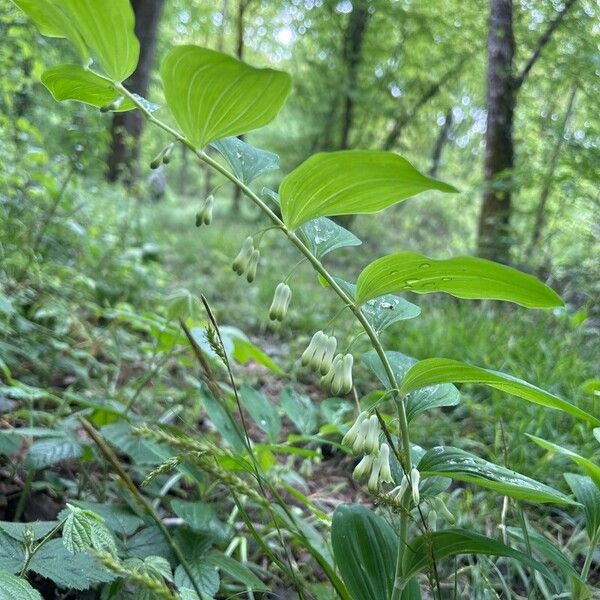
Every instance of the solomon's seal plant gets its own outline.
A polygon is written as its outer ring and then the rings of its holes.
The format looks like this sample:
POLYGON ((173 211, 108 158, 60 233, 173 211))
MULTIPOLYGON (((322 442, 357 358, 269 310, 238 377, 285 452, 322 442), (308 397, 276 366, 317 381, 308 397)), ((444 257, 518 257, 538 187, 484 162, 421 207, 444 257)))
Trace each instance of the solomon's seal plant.
MULTIPOLYGON (((276 117, 290 91, 292 82, 286 73, 268 68, 255 68, 222 53, 193 45, 175 46, 167 54, 159 70, 170 118, 123 85, 138 63, 139 45, 134 33, 132 10, 127 0, 113 0, 109 5, 99 0, 47 0, 36 2, 14 0, 46 36, 67 38, 81 57, 80 64, 59 65, 44 72, 40 79, 57 100, 75 100, 106 110, 138 110, 151 122, 240 189, 279 233, 298 251, 356 321, 373 349, 359 357, 385 390, 375 403, 371 398, 344 438, 344 446, 363 456, 353 473, 356 478, 368 478, 368 490, 393 513, 392 527, 374 511, 358 505, 340 505, 332 516, 332 543, 335 566, 323 559, 320 564, 339 597, 348 600, 420 599, 423 582, 437 599, 444 594, 438 562, 465 553, 509 557, 540 577, 544 587, 560 595, 566 589, 581 590, 590 568, 560 581, 536 556, 528 543, 524 552, 503 540, 461 528, 433 530, 436 513, 427 520, 422 509, 425 502, 451 522, 442 500, 451 480, 473 484, 519 502, 550 503, 563 508, 577 505, 570 495, 453 446, 426 448, 414 445, 414 417, 428 410, 457 405, 459 397, 455 382, 489 386, 548 409, 559 410, 581 420, 583 426, 600 426, 600 419, 569 402, 510 375, 442 357, 417 361, 382 343, 381 331, 404 319, 416 317, 420 310, 400 295, 408 291, 416 294, 445 293, 460 298, 511 302, 527 308, 548 309, 564 304, 555 292, 535 278, 504 265, 473 257, 434 259, 415 252, 395 251, 368 264, 352 283, 335 277, 326 265, 325 256, 339 247, 359 245, 360 240, 328 217, 340 215, 376 213, 423 192, 457 193, 455 187, 424 175, 397 153, 367 149, 317 153, 285 176, 277 192, 259 194, 250 186, 259 173, 235 156, 243 151, 261 154, 262 150, 239 144, 235 137, 265 126, 276 117), (395 417, 380 421, 374 410, 393 410, 395 417), (209 144, 218 150, 225 162, 206 152, 209 144)), ((336 395, 346 395, 352 388, 353 354, 335 353, 339 341, 319 330, 300 359, 302 363, 322 375, 322 385, 336 395)), ((249 282, 255 281, 260 254, 251 237, 246 238, 232 268, 249 282)), ((279 284, 269 315, 279 321, 284 317, 291 293, 285 284, 279 284)), ((270 484, 261 472, 248 439, 244 449, 261 490, 270 484)), ((200 224, 210 223, 212 203, 207 202, 199 218, 200 224)), ((171 144, 153 162, 152 167, 169 161, 171 144)), ((263 544, 266 555, 283 570, 286 566, 263 544)), ((277 521, 289 528, 289 515, 277 521)), ((526 524, 521 524, 524 538, 528 540, 526 524)))

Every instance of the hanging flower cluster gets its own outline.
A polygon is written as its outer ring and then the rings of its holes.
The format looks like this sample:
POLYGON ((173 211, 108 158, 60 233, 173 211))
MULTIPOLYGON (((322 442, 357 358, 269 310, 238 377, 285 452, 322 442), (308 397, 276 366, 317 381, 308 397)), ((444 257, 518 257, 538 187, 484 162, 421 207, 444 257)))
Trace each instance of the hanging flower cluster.
POLYGON ((390 496, 398 503, 402 503, 406 493, 410 486, 412 501, 416 507, 420 502, 420 493, 419 489, 420 479, 420 474, 417 468, 413 467, 410 472, 409 477, 403 476, 402 480, 399 486, 390 491, 390 496))
POLYGON ((269 318, 273 321, 283 321, 287 313, 292 295, 291 287, 282 282, 277 285, 269 312, 269 318))
POLYGON ((362 412, 342 440, 343 445, 350 446, 355 454, 364 453, 363 457, 353 471, 353 478, 359 480, 368 476, 368 487, 370 491, 376 491, 380 482, 394 483, 389 462, 390 450, 387 443, 379 444, 380 428, 379 421, 376 415, 369 417, 366 412, 362 412))
POLYGON ((235 258, 232 265, 233 270, 239 275, 241 276, 245 274, 246 278, 249 283, 253 282, 256 277, 257 269, 260 256, 260 251, 254 247, 253 238, 249 236, 245 240, 238 254, 235 258))

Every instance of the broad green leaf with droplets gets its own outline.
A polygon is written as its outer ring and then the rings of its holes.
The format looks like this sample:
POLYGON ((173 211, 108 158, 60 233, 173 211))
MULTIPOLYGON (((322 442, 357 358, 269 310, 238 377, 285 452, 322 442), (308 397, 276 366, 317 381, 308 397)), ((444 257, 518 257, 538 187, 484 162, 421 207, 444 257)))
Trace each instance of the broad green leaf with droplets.
POLYGON ((599 465, 584 457, 570 450, 559 445, 530 434, 525 434, 540 446, 550 452, 556 453, 570 458, 573 462, 580 466, 585 473, 590 477, 591 477, 600 490, 600 465, 599 465))
POLYGON ((319 217, 304 224, 300 227, 300 233, 310 251, 319 259, 331 252, 342 247, 357 246, 362 244, 362 241, 351 232, 326 217, 319 217))
POLYGON ((325 216, 375 213, 412 196, 427 190, 437 190, 445 192, 458 192, 453 186, 422 175, 406 159, 395 153, 376 150, 346 150, 313 155, 285 177, 279 189, 283 219, 291 230, 316 217, 325 216))
POLYGON ((291 88, 291 77, 286 73, 269 68, 261 69, 254 68, 225 54, 193 45, 184 45, 172 49, 163 61, 160 71, 167 103, 174 117, 185 136, 196 146, 201 148, 214 141, 229 136, 236 136, 267 125, 275 118, 282 106, 291 88))
MULTIPOLYGON (((107 106, 117 100, 121 95, 112 82, 76 64, 64 64, 46 70, 41 77, 41 81, 57 101, 74 100, 100 108, 107 106)), ((126 98, 112 112, 122 112, 134 109, 135 105, 130 99, 126 98)))
MULTIPOLYGON (((431 385, 408 393, 406 399, 406 407, 407 417, 410 421, 423 412, 434 408, 454 406, 460 402, 460 395, 456 387, 449 383, 441 383, 431 385)), ((387 351, 386 355, 397 381, 401 381, 412 366, 417 363, 416 359, 404 355, 399 352, 387 351)), ((393 389, 382 362, 376 352, 371 351, 362 355, 362 361, 375 375, 388 390, 393 389)), ((388 394, 387 399, 391 398, 388 394)))
POLYGON ((462 383, 486 385, 551 409, 561 410, 595 425, 600 424, 600 420, 576 406, 525 381, 504 373, 473 366, 463 362, 444 358, 431 358, 423 360, 412 366, 403 379, 400 388, 400 393, 405 394, 424 387, 442 383, 462 383))
POLYGON ((553 503, 561 505, 577 504, 563 493, 533 479, 504 467, 497 465, 460 449, 448 446, 439 446, 431 449, 421 458, 417 467, 423 478, 435 476, 446 477, 480 486, 484 488, 493 490, 509 497, 534 503, 553 503))
POLYGON ((97 61, 105 73, 114 81, 121 82, 133 73, 138 63, 140 46, 134 32, 135 16, 129 0, 105 0, 101 3, 95 0, 16 0, 16 4, 35 22, 42 34, 52 37, 66 37, 72 42, 81 56, 86 67, 90 55, 97 61))
POLYGON ((457 192, 456 188, 421 174, 404 158, 398 154, 376 150, 341 150, 336 152, 323 152, 313 155, 285 177, 279 189, 283 219, 289 228, 293 229, 316 217, 374 213, 427 190, 438 190, 444 192, 457 192))
POLYGON ((571 473, 564 473, 564 477, 576 498, 584 507, 586 528, 590 541, 600 527, 600 489, 590 477, 571 473))
POLYGON ((266 433, 271 442, 275 442, 281 429, 281 420, 275 408, 265 395, 249 386, 244 384, 240 387, 239 394, 241 403, 248 412, 256 424, 262 431, 266 433))
POLYGON ((525 566, 536 570, 551 580, 552 575, 548 568, 541 563, 522 552, 506 545, 500 541, 465 529, 453 528, 437 532, 430 532, 411 540, 407 547, 407 554, 405 558, 403 576, 405 580, 415 576, 419 573, 432 567, 432 559, 436 562, 448 557, 466 554, 478 554, 509 557, 521 563, 525 566))
POLYGON ((235 174, 243 183, 248 184, 266 173, 274 171, 279 169, 279 156, 275 154, 253 146, 242 140, 236 137, 228 137, 212 142, 211 146, 217 150, 227 161, 235 174))
POLYGON ((3 600, 42 600, 42 597, 38 591, 32 587, 26 579, 0 570, 0 597, 3 600))
POLYGON ((444 292, 459 298, 470 299, 489 299, 507 301, 530 308, 549 308, 562 306, 563 302, 553 290, 534 277, 498 263, 475 257, 460 257, 436 260, 414 252, 399 252, 376 260, 368 265, 360 274, 357 283, 356 302, 362 304, 368 300, 388 293, 411 292, 422 294, 437 292, 444 292))

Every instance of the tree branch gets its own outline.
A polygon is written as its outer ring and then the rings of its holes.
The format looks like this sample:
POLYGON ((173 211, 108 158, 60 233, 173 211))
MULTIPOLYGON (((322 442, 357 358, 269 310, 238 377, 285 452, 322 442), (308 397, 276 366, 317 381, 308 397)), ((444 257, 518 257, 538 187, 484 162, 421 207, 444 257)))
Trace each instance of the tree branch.
POLYGON ((577 0, 566 0, 564 9, 559 13, 555 17, 550 23, 545 31, 540 37, 537 42, 529 59, 525 64, 522 70, 517 77, 514 78, 514 89, 517 90, 522 86, 530 71, 541 55, 542 51, 547 44, 567 13, 573 6, 577 0))

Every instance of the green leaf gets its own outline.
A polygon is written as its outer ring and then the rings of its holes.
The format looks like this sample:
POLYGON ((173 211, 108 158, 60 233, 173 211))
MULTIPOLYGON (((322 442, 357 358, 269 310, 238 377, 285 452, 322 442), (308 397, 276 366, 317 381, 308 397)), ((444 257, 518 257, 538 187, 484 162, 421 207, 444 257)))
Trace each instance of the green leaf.
POLYGON ((232 336, 233 344, 233 349, 232 356, 237 363, 244 365, 251 360, 278 374, 284 374, 283 369, 276 363, 260 348, 251 342, 246 337, 232 336))
POLYGON ((226 160, 237 177, 246 184, 250 184, 253 181, 266 173, 279 169, 279 158, 276 154, 255 147, 236 137, 228 137, 210 143, 226 160))
POLYGON ((331 252, 339 248, 362 245, 362 241, 351 232, 326 217, 319 217, 303 224, 300 228, 300 233, 307 246, 314 255, 319 259, 331 252))
POLYGON ((360 274, 357 283, 356 302, 361 305, 368 300, 388 293, 411 292, 422 294, 437 292, 444 292, 459 298, 470 299, 490 299, 512 302, 530 308, 548 308, 564 306, 562 300, 553 290, 534 277, 503 265, 479 258, 471 257, 459 257, 435 260, 414 252, 399 252, 376 260, 368 265, 360 274))
POLYGON ((155 525, 142 529, 126 540, 124 544, 124 551, 127 556, 144 560, 149 556, 158 555, 164 556, 171 560, 172 552, 161 531, 155 525))
MULTIPOLYGON (((199 558, 190 557, 188 564, 192 572, 194 580, 202 593, 211 598, 217 593, 220 585, 220 578, 215 566, 206 562, 205 558, 199 558)), ((193 590, 194 588, 192 581, 180 564, 175 571, 175 584, 180 590, 185 589, 193 590)))
POLYGON ((85 511, 75 508, 70 511, 63 525, 62 540, 64 545, 69 552, 73 553, 83 551, 92 546, 92 522, 88 515, 89 511, 85 511))
POLYGON ((209 565, 219 568, 230 576, 235 580, 243 584, 247 589, 251 589, 255 591, 267 592, 271 589, 263 583, 247 566, 221 553, 213 553, 205 558, 205 562, 209 565))
POLYGON ((95 512, 103 518, 106 525, 112 532, 122 536, 130 536, 144 524, 143 520, 128 509, 122 506, 105 504, 86 501, 72 500, 71 503, 86 510, 95 512))
POLYGON ((44 537, 58 525, 60 521, 40 521, 25 523, 20 523, 0 521, 0 529, 16 540, 22 541, 24 535, 27 530, 30 530, 34 541, 38 540, 44 537))
POLYGON ((600 489, 600 466, 588 459, 568 449, 556 444, 530 434, 525 434, 540 446, 548 451, 560 454, 569 458, 575 463, 580 466, 585 473, 593 480, 596 486, 600 489))
POLYGON ((42 600, 40 593, 36 590, 24 579, 15 575, 13 575, 4 571, 0 571, 0 600, 42 600))
POLYGON ((81 58, 83 63, 87 64, 91 58, 87 47, 69 14, 64 9, 60 2, 55 0, 12 0, 35 24, 42 35, 54 38, 68 38, 74 46, 81 58))
POLYGON ((204 408, 211 422, 212 422, 226 444, 237 453, 242 453, 246 449, 245 444, 240 432, 239 428, 235 426, 232 416, 222 402, 214 398, 210 392, 207 390, 202 392, 202 400, 204 408))
POLYGON ((445 558, 465 554, 480 554, 513 558, 528 567, 538 571, 547 578, 552 579, 552 574, 543 564, 524 553, 514 549, 496 540, 471 531, 455 528, 419 536, 409 542, 405 559, 403 577, 406 580, 431 567, 432 560, 439 561, 445 558))
POLYGON ((309 435, 315 431, 317 427, 317 410, 308 396, 300 394, 290 386, 285 386, 280 393, 279 400, 286 415, 294 424, 300 433, 309 435))
POLYGON ((264 395, 245 384, 240 387, 239 394, 241 403, 246 409, 256 424, 262 431, 266 433, 270 441, 275 442, 281 429, 281 421, 277 411, 269 400, 264 395))
POLYGON ((30 446, 26 461, 29 466, 34 469, 41 469, 60 462, 66 460, 78 458, 82 455, 82 448, 80 444, 73 440, 56 438, 50 438, 37 441, 30 446))
POLYGON ((24 548, 21 542, 0 530, 0 570, 15 573, 19 572, 24 564, 25 558, 24 548))
MULTIPOLYGON (((441 383, 427 386, 420 389, 416 389, 407 394, 406 401, 406 407, 407 417, 409 421, 413 419, 420 414, 430 409, 457 405, 460 400, 460 395, 456 387, 448 383, 441 383)), ((406 374, 417 363, 416 359, 404 355, 399 352, 388 351, 386 355, 397 381, 402 381, 406 374)), ((362 355, 362 361, 375 375, 388 390, 393 389, 384 366, 376 352, 371 351, 362 355)), ((391 398, 388 394, 387 399, 391 398)))
POLYGON ((230 532, 228 527, 218 518, 213 505, 203 502, 190 502, 177 499, 171 500, 171 506, 176 515, 184 520, 187 525, 192 529, 212 536, 218 540, 225 541, 230 532))
POLYGON ((48 541, 34 556, 30 564, 30 570, 55 582, 59 587, 80 590, 85 590, 98 583, 108 582, 114 580, 115 576, 101 566, 97 559, 87 553, 79 552, 73 554, 69 553, 60 539, 48 541))
MULTIPOLYGON (((100 108, 107 106, 118 99, 121 95, 112 82, 78 65, 72 64, 64 64, 45 70, 41 77, 41 81, 57 101, 74 100, 100 108)), ((113 112, 124 112, 135 108, 135 104, 131 100, 126 98, 113 112)))
POLYGON ((454 187, 422 175, 405 159, 395 153, 375 150, 349 150, 315 154, 285 177, 279 189, 283 219, 291 230, 316 217, 339 215, 375 213, 425 190, 439 190, 445 192, 457 192, 454 187))
POLYGON ((132 7, 128 0, 111 0, 109 5, 101 7, 96 0, 15 0, 16 4, 35 22, 42 34, 51 37, 64 37, 71 41, 82 58, 84 65, 87 66, 90 54, 97 60, 109 77, 119 83, 132 74, 137 65, 139 56, 139 42, 134 33, 134 25, 135 19, 132 7))
POLYGON ((145 558, 143 562, 145 570, 148 574, 157 578, 162 578, 169 582, 173 582, 173 576, 169 562, 164 557, 152 555, 145 558))
POLYGON ((576 474, 566 473, 563 475, 576 498, 584 507, 586 527, 589 539, 592 540, 595 534, 600 527, 600 489, 596 486, 591 478, 586 476, 576 474))
POLYGON ((486 385, 529 401, 553 409, 560 410, 587 421, 594 425, 600 424, 600 420, 572 404, 529 383, 507 374, 478 367, 454 360, 442 358, 432 358, 423 360, 412 366, 403 379, 400 388, 400 393, 404 394, 431 385, 450 382, 486 385))
POLYGON ((577 504, 561 492, 521 474, 490 462, 457 448, 438 446, 426 452, 419 462, 418 468, 423 478, 434 476, 449 477, 455 480, 462 481, 493 490, 510 497, 534 503, 552 503, 564 505, 577 504))
POLYGON ((350 596, 354 600, 380 600, 391 597, 394 581, 398 539, 394 531, 387 522, 372 511, 362 505, 342 504, 336 507, 333 516, 331 536, 334 555, 336 563, 350 596))
POLYGON ((223 137, 239 135, 266 125, 276 117, 291 88, 291 79, 288 74, 271 69, 256 69, 222 53, 192 45, 184 45, 172 49, 163 61, 160 71, 167 103, 178 125, 191 143, 200 148, 223 137))

